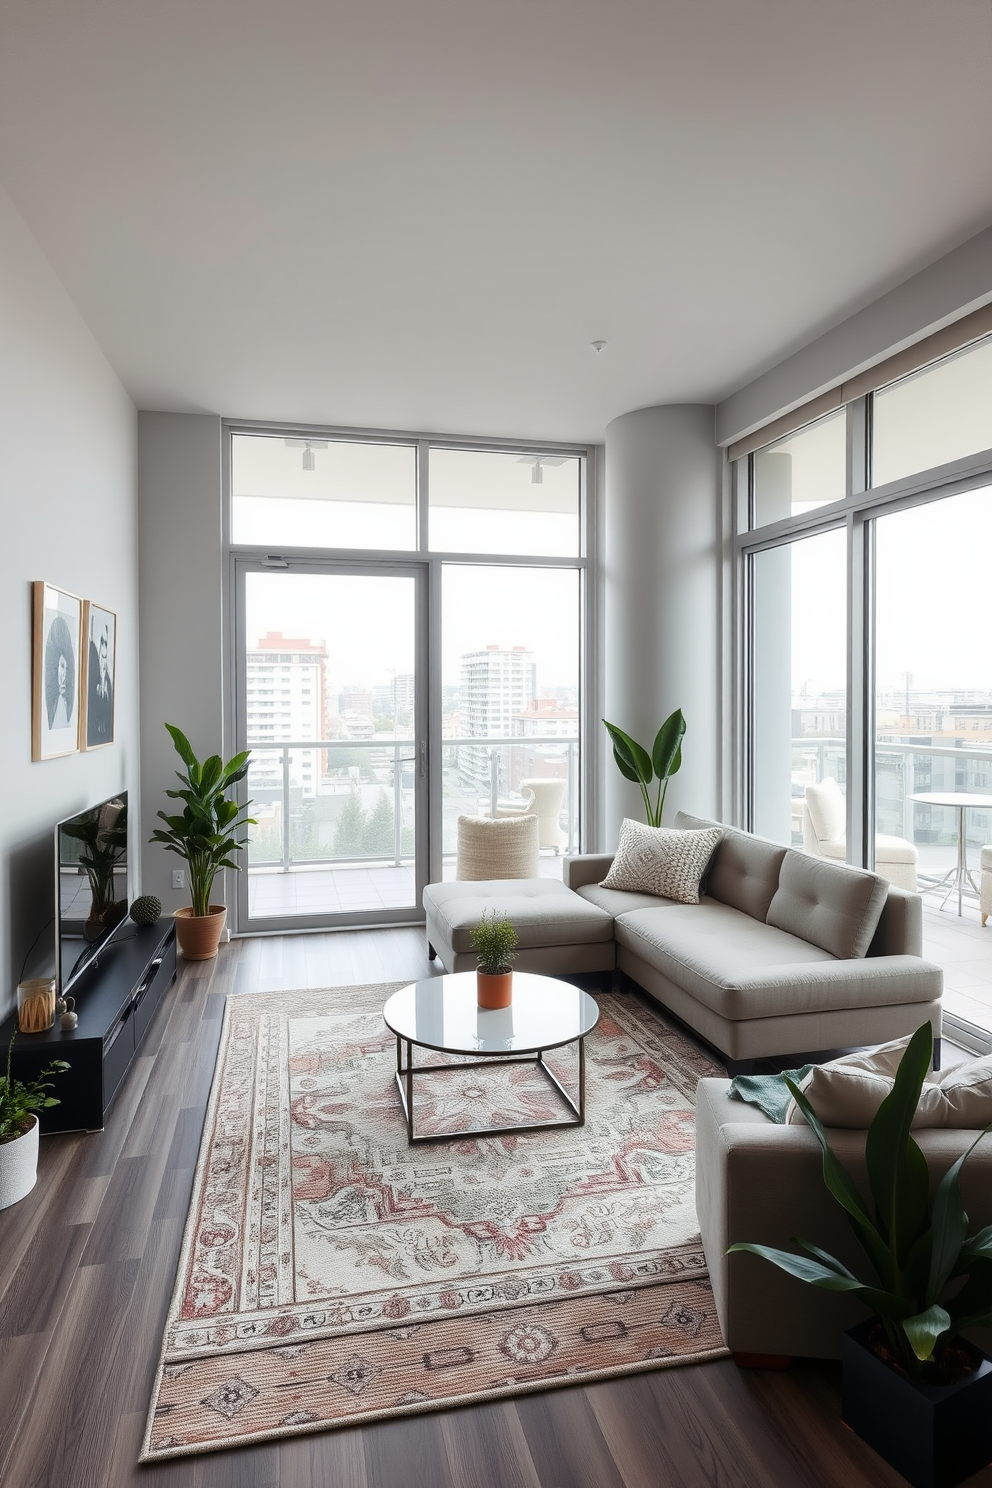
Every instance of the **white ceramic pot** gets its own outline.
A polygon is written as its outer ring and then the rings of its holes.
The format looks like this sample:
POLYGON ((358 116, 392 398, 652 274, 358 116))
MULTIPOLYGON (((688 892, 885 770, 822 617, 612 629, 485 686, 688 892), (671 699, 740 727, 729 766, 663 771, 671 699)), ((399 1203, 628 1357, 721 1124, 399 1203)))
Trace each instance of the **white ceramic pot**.
POLYGON ((9 1207, 25 1197, 34 1188, 37 1178, 39 1147, 39 1126, 37 1117, 32 1117, 32 1125, 28 1131, 11 1141, 0 1143, 0 1210, 9 1207))

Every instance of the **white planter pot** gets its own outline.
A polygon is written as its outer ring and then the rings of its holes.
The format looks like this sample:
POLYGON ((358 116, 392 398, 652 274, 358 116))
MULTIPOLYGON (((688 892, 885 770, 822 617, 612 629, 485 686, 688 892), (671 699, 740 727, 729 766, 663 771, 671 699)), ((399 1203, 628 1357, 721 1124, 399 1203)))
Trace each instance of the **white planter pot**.
POLYGON ((27 1132, 11 1141, 0 1144, 0 1211, 23 1199, 36 1184, 39 1152, 39 1126, 37 1117, 32 1117, 32 1126, 27 1132))

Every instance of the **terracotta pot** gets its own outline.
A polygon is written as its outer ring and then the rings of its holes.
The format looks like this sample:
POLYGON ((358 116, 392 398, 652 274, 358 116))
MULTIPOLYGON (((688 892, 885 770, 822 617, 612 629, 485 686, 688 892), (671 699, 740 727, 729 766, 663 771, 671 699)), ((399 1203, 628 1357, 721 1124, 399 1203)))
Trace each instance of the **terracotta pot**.
POLYGON ((222 905, 211 905, 206 916, 195 916, 191 907, 184 907, 174 912, 179 947, 186 960, 203 960, 217 956, 221 937, 225 925, 227 909, 222 905))
POLYGON ((39 1126, 37 1117, 31 1116, 32 1124, 28 1131, 8 1142, 0 1143, 0 1211, 22 1199, 32 1190, 36 1183, 39 1151, 39 1126))
POLYGON ((477 969, 477 998, 479 1007, 485 1009, 498 1009, 507 1007, 511 1004, 512 994, 512 970, 508 969, 497 973, 487 973, 477 969))

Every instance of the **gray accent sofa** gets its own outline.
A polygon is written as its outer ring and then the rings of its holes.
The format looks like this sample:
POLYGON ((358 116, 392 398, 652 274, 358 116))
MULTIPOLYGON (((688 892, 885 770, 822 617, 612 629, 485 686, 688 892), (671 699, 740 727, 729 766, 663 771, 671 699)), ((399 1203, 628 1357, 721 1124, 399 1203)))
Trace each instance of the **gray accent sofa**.
MULTIPOLYGON (((728 827, 711 861, 698 906, 600 887, 613 857, 584 854, 565 859, 564 881, 580 898, 612 916, 618 968, 721 1053, 732 1070, 747 1068, 754 1060, 876 1044, 911 1033, 929 1018, 937 1042, 941 1033, 942 970, 922 959, 922 905, 918 896, 893 887, 873 875, 788 849, 728 827)), ((716 824, 680 812, 675 827, 697 828, 716 824)))
MULTIPOLYGON (((840 1357, 843 1331, 865 1318, 865 1307, 843 1294, 822 1291, 788 1276, 766 1261, 747 1253, 726 1254, 730 1244, 746 1240, 796 1252, 791 1238, 798 1234, 815 1242, 867 1279, 871 1274, 844 1211, 829 1194, 823 1181, 821 1149, 807 1125, 776 1125, 755 1107, 729 1097, 729 1081, 703 1078, 697 1089, 696 1136, 696 1204, 702 1239, 722 1332, 729 1348, 749 1362, 770 1362, 769 1356, 840 1357)), ((961 1190, 972 1234, 992 1223, 992 1140, 989 1136, 969 1158, 961 1173, 961 1190)), ((940 1128, 913 1132, 929 1164, 932 1188, 978 1136, 978 1131, 940 1128)), ((868 1198, 864 1131, 830 1129, 829 1144, 868 1198)), ((981 1330, 972 1335, 982 1347, 990 1347, 992 1330, 981 1330)))

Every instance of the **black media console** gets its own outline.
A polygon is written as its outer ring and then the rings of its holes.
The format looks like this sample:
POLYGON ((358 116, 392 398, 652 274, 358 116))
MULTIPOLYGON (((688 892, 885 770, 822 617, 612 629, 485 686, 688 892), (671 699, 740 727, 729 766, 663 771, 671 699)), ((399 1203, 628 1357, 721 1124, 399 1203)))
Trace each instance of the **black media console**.
MULTIPOLYGON (((38 1113, 42 1133, 103 1129, 107 1111, 120 1088, 158 1006, 176 974, 175 922, 164 918, 149 926, 130 925, 99 954, 71 990, 78 1015, 78 1027, 63 1034, 57 1017, 54 1027, 42 1034, 15 1034, 12 1059, 12 1076, 22 1079, 31 1079, 53 1059, 66 1059, 72 1068, 54 1077, 51 1093, 61 1104, 38 1113)), ((16 1030, 16 1012, 0 1028, 0 1052, 5 1066, 7 1048, 16 1030)))

